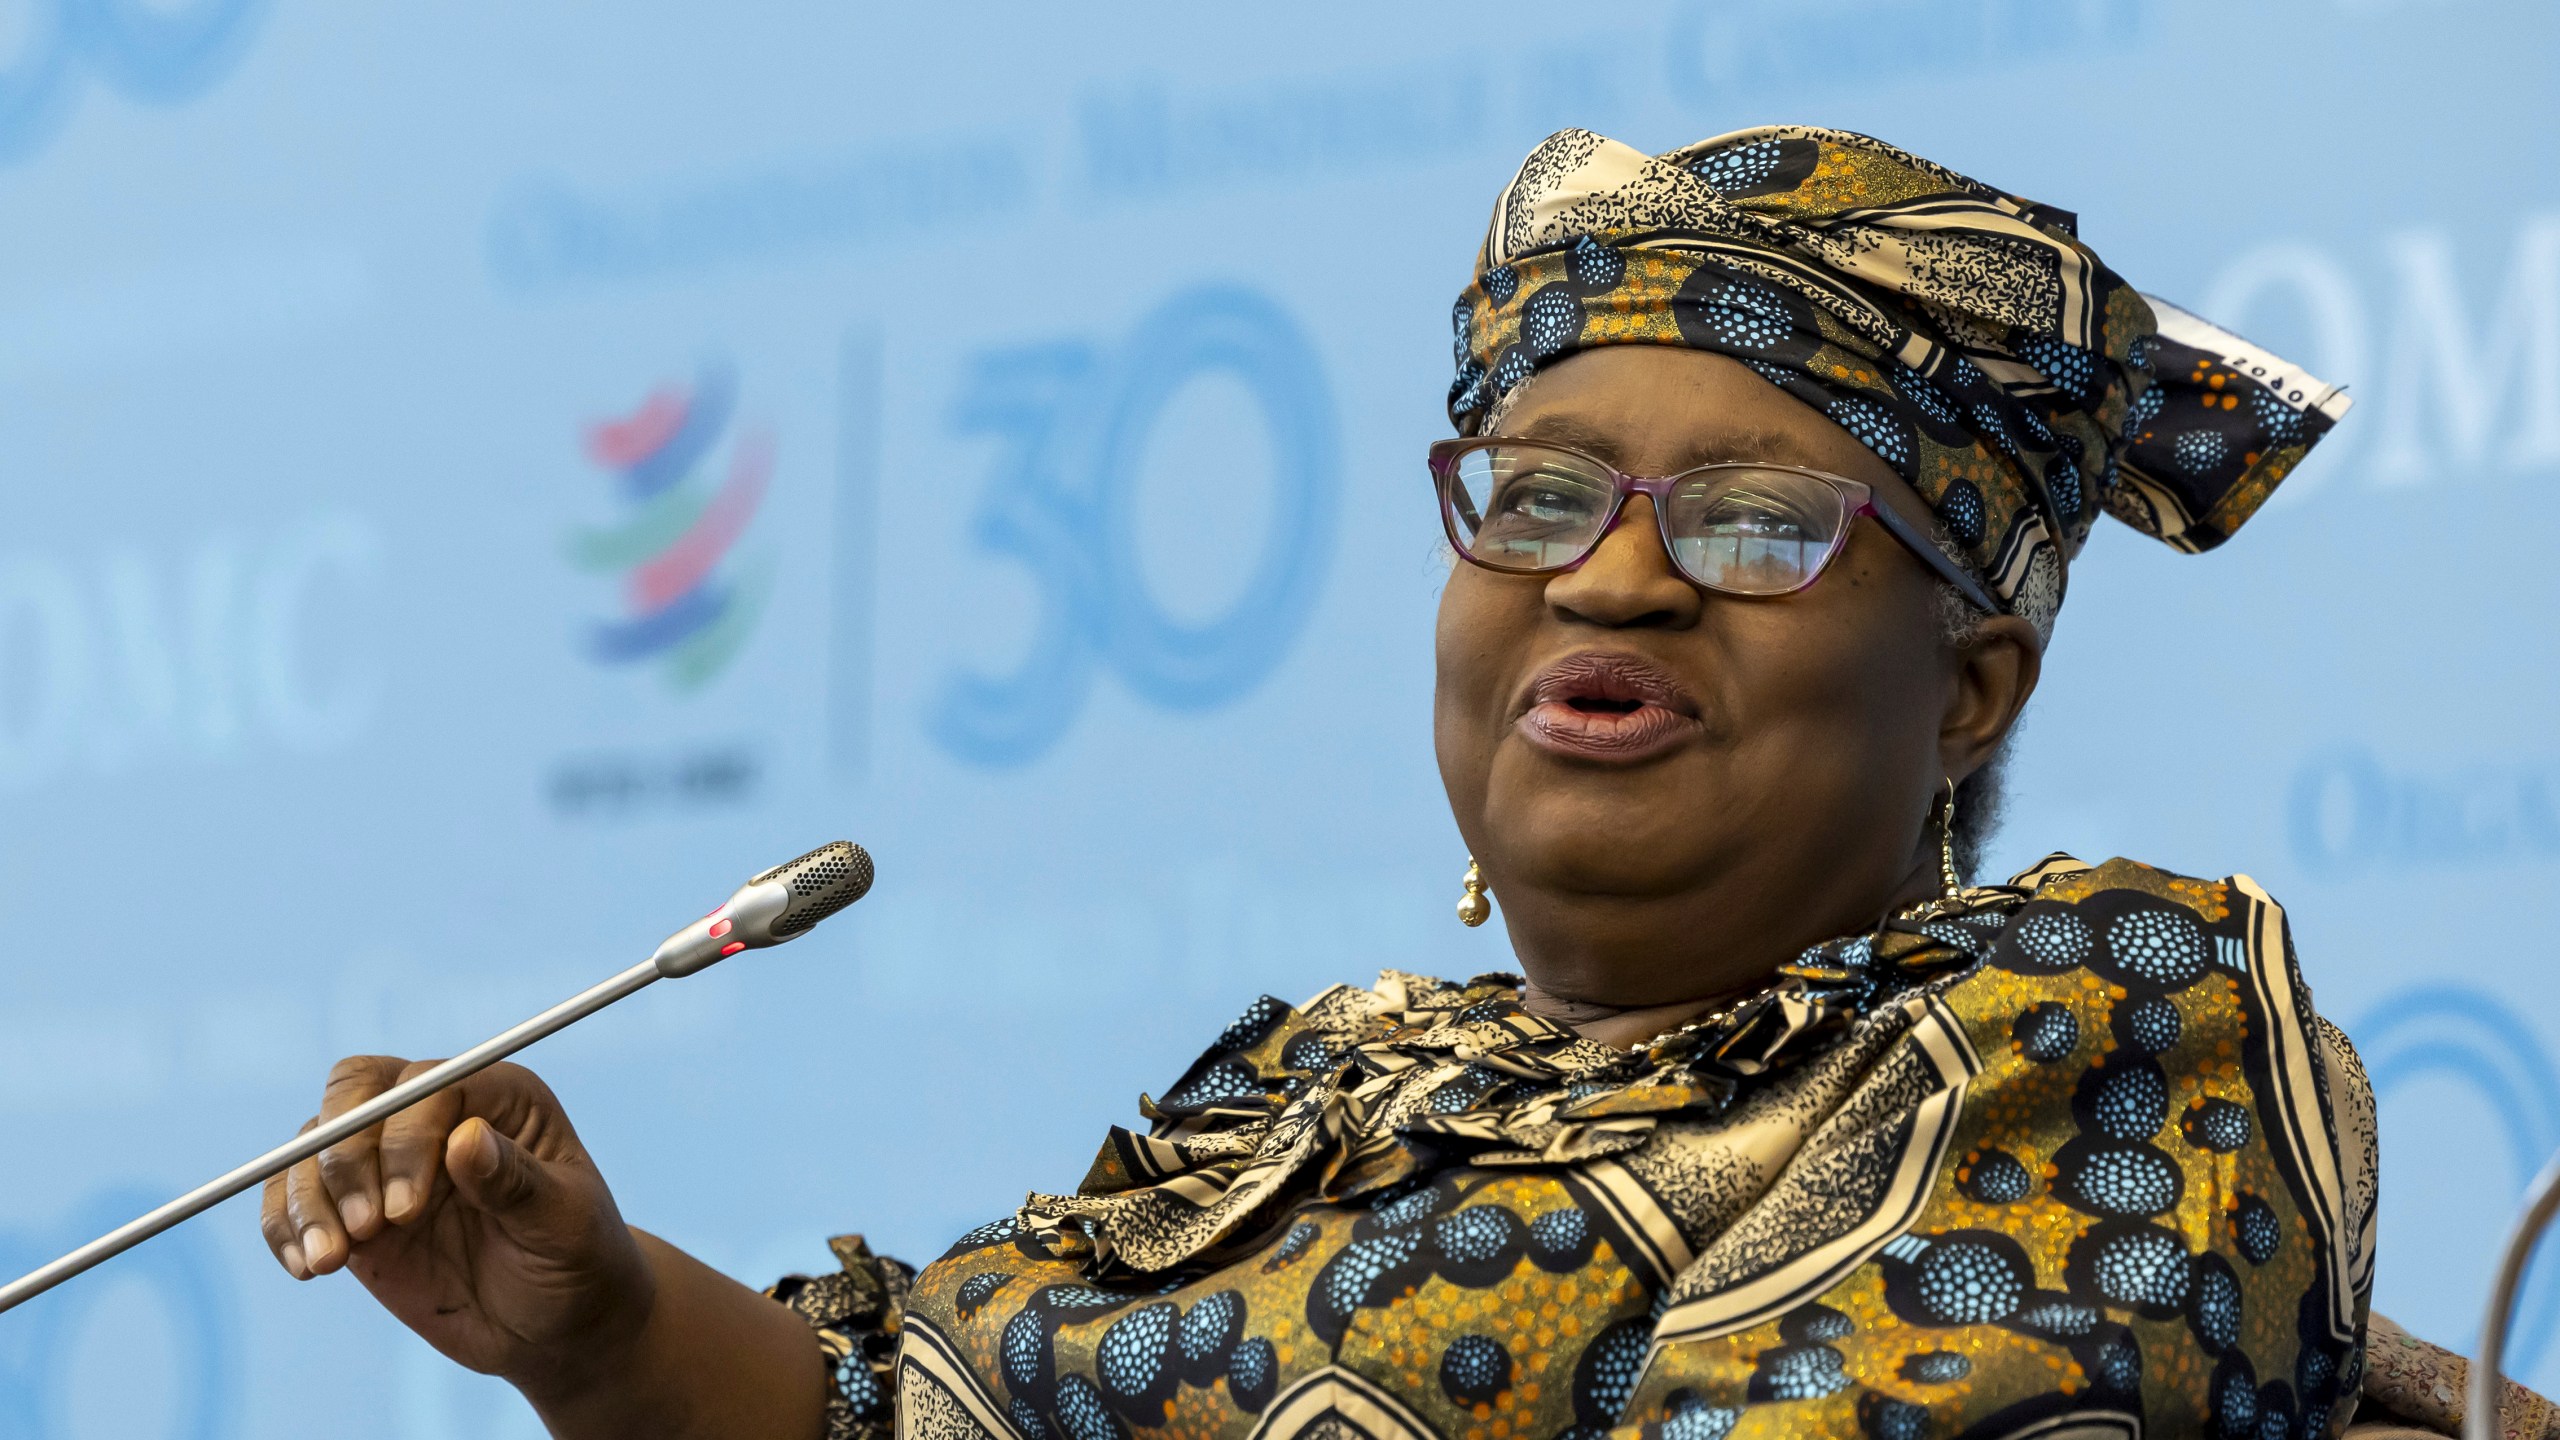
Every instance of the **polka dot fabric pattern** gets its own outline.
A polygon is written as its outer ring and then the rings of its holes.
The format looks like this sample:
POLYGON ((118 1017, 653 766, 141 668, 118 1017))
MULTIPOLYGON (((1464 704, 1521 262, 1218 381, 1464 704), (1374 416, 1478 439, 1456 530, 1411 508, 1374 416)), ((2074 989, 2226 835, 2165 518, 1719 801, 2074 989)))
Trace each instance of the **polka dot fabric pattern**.
POLYGON ((1399 1224, 1365 1235, 1373 1211, 1340 1205, 1315 1208, 1224 1265, 1173 1286, 1131 1287, 1120 1308, 1067 1313, 1042 1308, 1040 1294, 1082 1281, 1079 1258, 1008 1255, 1021 1278, 990 1305, 964 1315, 957 1291, 968 1282, 959 1265, 927 1267, 910 1311, 948 1339, 999 1412, 1032 1416, 1056 1434, 1200 1440, 1249 1435, 1280 1394, 1331 1366, 1357 1373, 1397 1397, 1439 1435, 1553 1436, 1585 1416, 1604 1431, 1642 1365, 1652 1295, 1605 1238, 1583 1248, 1579 1264, 1561 1271, 1539 1264, 1528 1242, 1532 1226, 1557 1214, 1581 1214, 1575 1192, 1556 1174, 1474 1174, 1461 1181, 1462 1203, 1444 1213, 1405 1211, 1399 1224), (1301 1225, 1315 1232, 1295 1264, 1271 1265, 1272 1256, 1301 1225), (1008 1363, 1007 1327, 1033 1344, 1026 1361, 1008 1363), (1595 1349, 1593 1339, 1615 1325, 1618 1339, 1595 1349), (1006 1315, 1004 1296, 1023 1307, 1006 1315))
POLYGON ((1755 1322, 1732 1302, 1674 1303, 1620 1428, 1659 1440, 1684 1404, 1738 1408, 1733 1436, 1852 1435, 2000 1436, 2064 1428, 2318 1440, 2336 1433, 2360 1399, 2354 1380, 2371 1285, 2371 1217, 2341 1203, 2372 1164, 2371 1141, 2321 1100, 2323 1087, 2353 1084, 2360 1066, 2291 1064, 2294 1044, 2321 1054, 2277 906, 2244 877, 2204 883, 2116 860, 2092 869, 2058 857, 2019 882, 2030 894, 1989 948, 1986 964, 1943 992, 1982 1061, 1948 1141, 1949 1160, 1905 1230, 1811 1298, 1855 1327, 1828 1341, 1849 1381, 1833 1393, 1776 1401, 1767 1361, 1790 1348, 1784 1317, 1755 1322), (2277 1128, 2295 1124, 2327 1143, 2295 1151, 2277 1128))
POLYGON ((1729 354, 1844 426, 1935 506, 1995 595, 2049 633, 2068 562, 2103 512, 2188 552, 2212 548, 2233 533, 2349 407, 2338 388, 2125 283, 2079 240, 2070 213, 2009 195, 1861 134, 1782 125, 1732 133, 1652 158, 1587 131, 1563 130, 1536 147, 1498 198, 1471 284, 1453 311, 1458 369, 1448 409, 1461 434, 1492 432, 1510 393, 1544 366, 1595 345, 1672 344, 1729 354))
POLYGON ((1000 1440, 1289 1440, 1357 1432, 1371 1440, 1767 1440, 1805 1435, 1953 1440, 2075 1430, 2326 1440, 2358 1402, 2372 1257, 2371 1163, 2361 1068, 2310 1008, 2277 907, 2248 880, 2194 881, 2119 860, 2093 867, 2057 856, 2005 885, 1968 891, 1962 912, 1816 945, 1727 1021, 1620 1052, 1526 1012, 1510 975, 1455 983, 1389 971, 1368 991, 1339 986, 1298 1007, 1260 1001, 1167 1092, 1197 1103, 1142 1102, 1146 1130, 1114 1130, 1074 1194, 1034 1194, 1009 1224, 981 1226, 915 1278, 851 1243, 845 1274, 776 1288, 817 1325, 838 1379, 831 1439, 1000 1440))

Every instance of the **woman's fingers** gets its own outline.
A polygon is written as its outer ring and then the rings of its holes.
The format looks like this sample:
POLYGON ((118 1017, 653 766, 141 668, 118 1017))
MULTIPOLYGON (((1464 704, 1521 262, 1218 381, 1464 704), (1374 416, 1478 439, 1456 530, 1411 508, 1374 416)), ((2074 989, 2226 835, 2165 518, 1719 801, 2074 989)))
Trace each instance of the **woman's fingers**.
POLYGON ((474 1116, 456 1127, 447 1142, 445 1161, 459 1195, 473 1207, 503 1218, 538 1212, 545 1202, 556 1199, 557 1183, 545 1167, 522 1147, 484 1120, 474 1116))
MULTIPOLYGON (((351 1241, 367 1240, 381 1228, 383 1214, 381 1179, 376 1159, 380 1130, 371 1127, 323 1151, 317 1159, 318 1178, 334 1205, 334 1213, 351 1241)), ((403 1061, 389 1056, 351 1056, 336 1062, 324 1087, 320 1119, 325 1122, 370 1101, 392 1086, 403 1071, 403 1061)))
MULTIPOLYGON (((381 1234, 387 1225, 412 1225, 431 1212, 448 1181, 467 1203, 517 1225, 540 1225, 570 1198, 540 1156, 576 1142, 549 1091, 531 1072, 500 1064, 464 1083, 428 1097, 269 1180, 262 1195, 261 1231, 280 1264, 299 1280, 343 1269, 356 1246, 381 1234)), ((324 1088, 321 1114, 305 1124, 303 1131, 340 1116, 441 1062, 358 1055, 337 1062, 324 1088)))
MULTIPOLYGON (((464 1090, 459 1086, 445 1089, 390 1117, 382 1125, 378 1161, 385 1217, 394 1225, 407 1225, 426 1214, 435 1195, 438 1176, 443 1171, 447 1137, 461 1118, 464 1090)), ((417 1060, 401 1069, 394 1083, 406 1080, 442 1062, 417 1060)))
POLYGON ((579 1227, 562 1225, 587 1208, 588 1197, 574 1196, 553 1164, 577 1153, 576 1139, 549 1088, 529 1070, 500 1063, 465 1085, 463 1107, 469 1118, 460 1120, 445 1140, 443 1164, 460 1200, 498 1220, 522 1239, 556 1242, 579 1227))
POLYGON ((316 1160, 305 1160, 292 1167, 284 1176, 286 1220, 300 1248, 305 1267, 313 1275, 332 1273, 343 1265, 350 1247, 335 1203, 326 1190, 316 1160))
MULTIPOLYGON (((288 1214, 286 1174, 268 1177, 263 1187, 261 1210, 261 1233, 280 1264, 297 1280, 307 1280, 312 1276, 297 1229, 288 1214)), ((306 1133, 320 1122, 316 1117, 305 1122, 298 1133, 306 1133)))
MULTIPOLYGON (((343 1267, 355 1243, 379 1233, 384 1219, 383 1189, 378 1159, 381 1134, 378 1125, 353 1135, 267 1182, 262 1196, 261 1231, 281 1264, 300 1280, 343 1267)), ((397 1081, 407 1068, 405 1061, 389 1056, 352 1056, 334 1064, 323 1089, 321 1113, 303 1126, 303 1132, 371 1101, 397 1081)))

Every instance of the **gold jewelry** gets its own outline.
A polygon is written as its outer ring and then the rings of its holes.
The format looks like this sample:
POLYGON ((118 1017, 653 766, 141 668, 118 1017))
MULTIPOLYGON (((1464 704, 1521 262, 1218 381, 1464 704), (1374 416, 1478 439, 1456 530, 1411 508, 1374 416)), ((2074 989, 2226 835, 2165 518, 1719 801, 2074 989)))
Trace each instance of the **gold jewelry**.
POLYGON ((1646 1052, 1654 1050, 1677 1038, 1697 1031, 1730 1025, 1743 1010, 1774 993, 1778 987, 1773 984, 1740 999, 1720 1010, 1678 1026, 1661 1031, 1651 1038, 1632 1047, 1631 1051, 1646 1052))
POLYGON ((1492 907, 1487 897, 1488 889, 1480 868, 1471 854, 1463 880, 1464 893, 1456 908, 1456 913, 1462 924, 1470 928, 1479 927, 1490 917, 1492 907))
POLYGON ((1944 901, 1959 902, 1964 888, 1957 868, 1953 832, 1956 810, 1957 785, 1953 778, 1948 778, 1941 819, 1941 875, 1944 901))
POLYGON ((1897 913, 1900 919, 1926 923, 1964 912, 1967 908, 1965 889, 1956 863, 1953 827, 1956 816, 1956 782, 1951 777, 1946 782, 1946 794, 1939 808, 1941 895, 1916 903, 1897 913))

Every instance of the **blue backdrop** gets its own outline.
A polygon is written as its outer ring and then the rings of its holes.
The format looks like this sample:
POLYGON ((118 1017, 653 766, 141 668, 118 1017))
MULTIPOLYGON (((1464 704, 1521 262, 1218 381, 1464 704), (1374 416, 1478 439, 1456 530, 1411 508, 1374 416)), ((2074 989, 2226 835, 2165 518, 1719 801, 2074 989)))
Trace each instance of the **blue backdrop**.
MULTIPOLYGON (((2068 209, 2118 270, 2354 387, 2357 413, 2227 550, 2187 559, 2109 528, 2084 558, 2019 759, 2003 866, 2054 848, 2260 878, 2288 903, 2321 1004, 2362 1044, 2384 1101, 2383 1308, 2438 1340, 2467 1345, 2494 1235, 2560 1126, 2545 968, 2560 831, 2551 541, 2529 507, 2560 472, 2560 173, 2550 160, 2560 19, 2529 0, 1837 0, 1258 7, 14 0, 0 10, 0 902, 14 922, 0 964, 0 1268, 13 1272, 292 1133, 339 1053, 448 1053, 628 962, 760 866, 842 834, 880 857, 876 895, 805 943, 645 995, 528 1057, 562 1092, 632 1218, 748 1278, 820 1266, 833 1231, 920 1259, 1033 1187, 1072 1184, 1102 1132, 1249 999, 1401 967, 1465 973, 1503 965, 1500 926, 1469 934, 1449 918, 1463 861, 1428 751, 1429 622, 1444 566, 1419 457, 1443 426, 1447 317, 1493 191, 1539 135, 1575 123, 1654 149, 1773 119, 1859 128, 2068 209)), ((297 1287, 273 1267, 241 1201, 0 1322, 0 1433, 41 1437, 529 1436, 505 1389, 445 1366, 342 1278, 297 1287)), ((2560 1383, 2560 1291, 2529 1303, 2525 1369, 2560 1383)))

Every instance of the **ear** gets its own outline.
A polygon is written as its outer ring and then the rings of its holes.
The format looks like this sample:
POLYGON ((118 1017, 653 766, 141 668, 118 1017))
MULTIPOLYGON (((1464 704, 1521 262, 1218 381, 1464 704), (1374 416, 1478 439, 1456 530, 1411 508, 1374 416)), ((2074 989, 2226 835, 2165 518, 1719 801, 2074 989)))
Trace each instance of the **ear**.
POLYGON ((1990 758, 2013 727, 2040 678, 2042 641, 2032 625, 2015 615, 1995 615, 1982 620, 1972 637, 1955 651, 1953 682, 1941 721, 1939 747, 1944 774, 1960 783, 1990 758))

